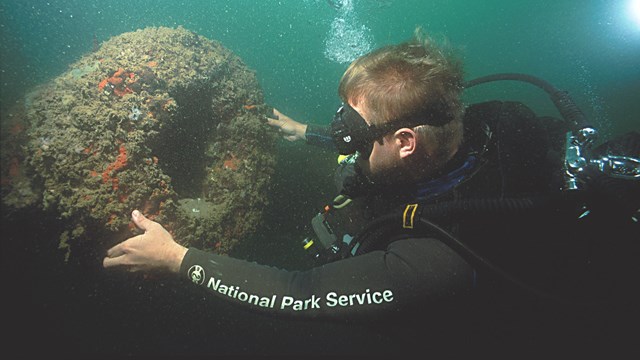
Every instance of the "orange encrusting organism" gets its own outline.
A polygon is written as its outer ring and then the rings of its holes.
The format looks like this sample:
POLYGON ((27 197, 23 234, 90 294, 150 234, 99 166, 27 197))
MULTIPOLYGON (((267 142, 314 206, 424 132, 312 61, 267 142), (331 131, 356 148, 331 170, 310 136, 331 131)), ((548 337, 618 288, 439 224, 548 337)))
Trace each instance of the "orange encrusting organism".
POLYGON ((111 181, 113 190, 116 191, 118 190, 119 182, 118 178, 112 175, 117 171, 123 168, 127 165, 127 154, 125 146, 122 143, 119 148, 119 153, 116 159, 113 163, 109 164, 105 170, 102 174, 102 179, 104 184, 111 181))
POLYGON ((103 90, 107 83, 109 82, 109 78, 106 78, 104 79, 100 82, 98 86, 99 90, 103 90))
POLYGON ((124 68, 119 68, 113 75, 104 79, 100 82, 98 86, 99 90, 103 91, 108 84, 110 84, 109 93, 112 93, 120 97, 124 96, 124 95, 133 93, 133 90, 129 87, 127 85, 135 82, 135 74, 132 72, 125 72, 124 68))
POLYGON ((231 170, 238 170, 239 165, 239 161, 237 157, 234 154, 230 153, 228 157, 223 161, 223 168, 231 170))

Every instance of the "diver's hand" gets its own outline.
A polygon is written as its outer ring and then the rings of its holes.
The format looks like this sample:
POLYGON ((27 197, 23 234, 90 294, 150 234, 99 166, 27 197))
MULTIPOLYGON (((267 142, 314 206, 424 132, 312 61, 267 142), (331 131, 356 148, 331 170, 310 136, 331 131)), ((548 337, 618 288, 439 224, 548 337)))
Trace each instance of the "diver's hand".
POLYGON ((278 130, 283 136, 283 138, 289 141, 306 140, 305 134, 307 127, 307 125, 298 122, 283 114, 276 109, 273 108, 274 118, 267 117, 268 124, 278 129, 278 130))
POLYGON ((132 211, 132 219, 138 228, 144 230, 144 234, 130 238, 115 246, 108 250, 107 255, 103 261, 104 268, 121 267, 125 267, 130 271, 140 271, 167 270, 174 273, 178 273, 183 259, 187 251, 187 249, 174 241, 172 237, 160 224, 148 219, 137 210, 132 211))

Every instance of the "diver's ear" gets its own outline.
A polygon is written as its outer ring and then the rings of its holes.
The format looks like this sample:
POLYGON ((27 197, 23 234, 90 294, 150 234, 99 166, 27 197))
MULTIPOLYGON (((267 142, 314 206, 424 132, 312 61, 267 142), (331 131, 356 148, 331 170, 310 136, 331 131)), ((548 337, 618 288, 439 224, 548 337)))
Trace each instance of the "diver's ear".
POLYGON ((398 130, 394 133, 394 137, 395 141, 398 146, 400 158, 404 159, 405 158, 415 153, 417 145, 417 136, 414 130, 409 128, 403 128, 398 130))

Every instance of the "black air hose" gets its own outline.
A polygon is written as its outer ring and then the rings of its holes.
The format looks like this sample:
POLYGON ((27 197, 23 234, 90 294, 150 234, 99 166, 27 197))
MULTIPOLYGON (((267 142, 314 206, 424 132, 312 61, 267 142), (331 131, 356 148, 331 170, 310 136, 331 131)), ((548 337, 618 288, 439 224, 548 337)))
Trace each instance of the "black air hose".
POLYGON ((549 94, 550 98, 564 119, 570 122, 575 127, 574 130, 578 130, 592 127, 587 121, 584 113, 580 110, 567 92, 558 89, 548 82, 542 79, 530 75, 517 73, 502 73, 482 77, 468 81, 463 84, 463 88, 469 88, 481 84, 494 81, 509 80, 526 82, 534 85, 540 88, 549 94))
MULTIPOLYGON (((486 198, 457 200, 424 205, 419 206, 416 218, 435 220, 443 219, 453 217, 458 217, 462 215, 469 216, 491 216, 521 213, 550 206, 551 201, 551 197, 541 197, 511 198, 486 198)), ((376 219, 359 234, 357 239, 360 245, 357 251, 358 254, 365 253, 371 249, 379 247, 379 242, 385 240, 380 236, 377 241, 369 241, 367 238, 370 234, 387 225, 391 222, 392 226, 402 224, 402 212, 396 212, 376 219)))
MULTIPOLYGON (((557 302, 567 302, 567 300, 554 295, 531 286, 513 276, 507 272, 496 266, 462 242, 451 233, 423 217, 418 218, 419 227, 436 233, 437 238, 461 256, 474 267, 480 270, 488 271, 526 291, 533 294, 542 299, 551 300, 557 302)), ((394 223, 400 223, 402 220, 402 214, 395 213, 384 216, 374 221, 360 234, 356 240, 364 238, 384 227, 394 223)), ((514 205, 513 209, 524 210, 530 205, 534 206, 535 202, 530 202, 508 201, 506 206, 502 209, 493 206, 501 202, 485 201, 480 201, 476 203, 472 202, 466 202, 473 207, 479 204, 478 208, 484 207, 481 203, 486 205, 493 210, 502 210, 506 211, 514 205)), ((373 245, 366 241, 360 243, 358 254, 362 251, 363 244, 368 248, 373 245)), ((458 211, 462 209, 455 205, 456 201, 446 205, 453 205, 449 208, 458 211)), ((437 207, 433 207, 433 212, 437 207)))

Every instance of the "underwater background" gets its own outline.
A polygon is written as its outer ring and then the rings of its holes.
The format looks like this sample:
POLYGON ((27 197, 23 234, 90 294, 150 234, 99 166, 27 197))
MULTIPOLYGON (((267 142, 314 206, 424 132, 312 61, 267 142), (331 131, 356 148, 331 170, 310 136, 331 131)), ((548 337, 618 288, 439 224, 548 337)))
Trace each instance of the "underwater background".
MULTIPOLYGON (((496 73, 517 72, 537 76, 570 93, 604 139, 640 128, 640 5, 634 0, 544 0, 540 1, 396 0, 198 0, 188 1, 0 0, 0 116, 31 89, 65 72, 71 64, 113 36, 148 27, 181 27, 223 44, 255 71, 267 103, 300 122, 328 124, 340 100, 337 95, 338 80, 350 61, 371 49, 409 39, 417 25, 436 38, 445 38, 463 54, 467 79, 496 73)), ((220 354, 334 352, 340 342, 331 339, 349 334, 354 340, 385 342, 385 336, 365 329, 337 327, 333 324, 276 319, 244 311, 200 293, 179 282, 103 271, 101 255, 79 267, 61 265, 56 256, 57 241, 46 237, 59 231, 55 216, 35 212, 34 217, 2 218, 2 264, 10 337, 2 339, 11 353, 124 354, 220 354)), ((333 194, 332 173, 336 155, 284 141, 278 142, 278 159, 269 209, 254 241, 236 248, 234 256, 290 269, 307 267, 300 244, 309 220, 333 194)), ((527 84, 501 82, 474 87, 464 95, 467 102, 500 99, 523 101, 540 114, 558 115, 544 91, 527 84)), ((346 352, 359 350, 344 346, 346 352)))

